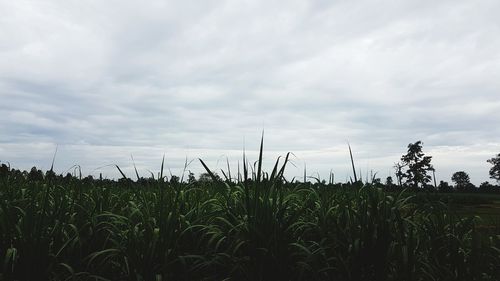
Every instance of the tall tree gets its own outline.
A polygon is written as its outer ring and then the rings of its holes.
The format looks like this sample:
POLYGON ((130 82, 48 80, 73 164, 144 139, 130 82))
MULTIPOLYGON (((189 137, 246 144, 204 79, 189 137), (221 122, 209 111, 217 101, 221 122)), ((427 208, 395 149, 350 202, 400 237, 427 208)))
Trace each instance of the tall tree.
POLYGON ((490 178, 494 179, 498 182, 500 182, 500 152, 498 155, 486 161, 494 166, 489 170, 490 178))
POLYGON ((429 171, 433 171, 434 169, 430 162, 431 162, 432 156, 426 156, 422 151, 423 142, 418 141, 417 142, 409 144, 407 153, 401 157, 402 166, 407 168, 406 172, 401 176, 406 178, 406 184, 415 187, 424 187, 427 183, 431 181, 431 176, 426 173, 429 171))
POLYGON ((462 171, 457 171, 459 172, 456 172, 452 175, 451 180, 455 183, 456 187, 458 190, 462 190, 466 188, 470 183, 470 178, 468 174, 466 172, 462 171))

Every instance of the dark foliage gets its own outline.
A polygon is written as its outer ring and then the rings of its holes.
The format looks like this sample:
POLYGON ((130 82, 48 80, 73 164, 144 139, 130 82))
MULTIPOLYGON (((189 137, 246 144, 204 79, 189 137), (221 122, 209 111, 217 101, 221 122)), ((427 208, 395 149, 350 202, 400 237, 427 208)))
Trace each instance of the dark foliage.
POLYGON ((489 171, 490 177, 491 179, 495 179, 498 182, 500 182, 500 154, 499 154, 494 157, 486 161, 489 163, 493 165, 493 167, 491 167, 489 171))
POLYGON ((41 173, 36 169, 24 172, 1 165, 0 173, 0 280, 331 280, 498 280, 500 270, 500 243, 496 230, 472 217, 458 216, 449 210, 453 200, 435 191, 433 186, 403 191, 396 185, 384 185, 376 178, 370 183, 326 184, 320 180, 303 183, 289 182, 263 174, 262 178, 253 177, 239 183, 217 179, 184 183, 177 179, 169 181, 139 178, 135 181, 125 178, 116 181, 99 178, 41 173))
POLYGON ((433 167, 430 162, 431 162, 432 156, 426 156, 422 151, 423 142, 417 140, 417 142, 409 144, 407 153, 401 157, 401 164, 397 166, 399 176, 406 179, 406 184, 413 187, 425 187, 427 183, 431 182, 431 176, 426 173, 433 170, 433 167), (402 174, 401 167, 406 167, 406 172, 402 174))

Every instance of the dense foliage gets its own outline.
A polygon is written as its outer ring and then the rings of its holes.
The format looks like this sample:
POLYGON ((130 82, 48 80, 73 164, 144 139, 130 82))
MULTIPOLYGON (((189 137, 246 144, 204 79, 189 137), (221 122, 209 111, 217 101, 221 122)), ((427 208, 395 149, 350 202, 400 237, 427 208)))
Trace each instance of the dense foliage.
POLYGON ((486 161, 489 163, 492 165, 494 166, 489 169, 490 178, 492 179, 494 179, 498 182, 500 182, 500 152, 499 154, 492 158, 486 161))
POLYGON ((422 150, 423 143, 421 141, 417 141, 417 142, 409 144, 407 153, 401 157, 401 163, 397 164, 397 173, 398 177, 405 178, 406 180, 405 184, 409 186, 416 187, 420 187, 424 186, 431 181, 431 176, 427 174, 430 171, 435 171, 431 163, 432 156, 425 156, 422 150), (406 173, 402 173, 401 168, 407 168, 406 173))
POLYGON ((382 184, 321 184, 285 182, 277 163, 271 175, 263 174, 244 181, 221 181, 209 170, 209 178, 196 182, 191 176, 187 184, 181 180, 149 179, 112 181, 108 180, 57 176, 50 171, 44 175, 33 170, 29 173, 12 170, 3 165, 0 172, 0 280, 499 280, 500 276, 499 227, 482 223, 478 217, 460 215, 450 210, 450 203, 422 193, 385 191, 382 184))

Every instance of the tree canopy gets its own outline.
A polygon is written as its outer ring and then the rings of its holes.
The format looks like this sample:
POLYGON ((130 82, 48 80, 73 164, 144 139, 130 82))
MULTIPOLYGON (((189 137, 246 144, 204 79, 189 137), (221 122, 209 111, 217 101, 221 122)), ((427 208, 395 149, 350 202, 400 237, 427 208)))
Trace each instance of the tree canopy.
POLYGON ((405 173, 402 173, 401 177, 406 179, 405 184, 415 187, 423 187, 431 181, 431 176, 426 173, 429 171, 433 171, 434 169, 430 162, 431 162, 432 156, 426 156, 422 151, 423 142, 417 140, 417 142, 408 144, 408 148, 407 153, 401 157, 402 167, 406 167, 407 169, 405 173))
POLYGON ((489 163, 493 165, 494 166, 490 168, 489 172, 490 178, 494 179, 498 182, 500 182, 500 152, 499 154, 492 158, 486 161, 489 163))
POLYGON ((456 172, 452 175, 451 180, 455 183, 456 187, 458 190, 465 189, 470 183, 470 178, 468 174, 466 172, 462 171, 457 171, 459 172, 456 172))

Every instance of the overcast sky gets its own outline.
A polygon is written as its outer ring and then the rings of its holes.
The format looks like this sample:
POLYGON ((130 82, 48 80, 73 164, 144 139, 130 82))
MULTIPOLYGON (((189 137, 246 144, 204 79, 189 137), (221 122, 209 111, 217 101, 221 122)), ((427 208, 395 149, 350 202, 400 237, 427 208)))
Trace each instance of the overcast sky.
MULTIPOLYGON (((265 130, 265 163, 271 167, 276 157, 292 150, 296 156, 287 173, 289 177, 302 175, 305 162, 308 174, 328 179, 330 168, 334 171, 337 181, 345 181, 351 174, 347 142, 351 144, 356 164, 364 177, 371 170, 384 179, 393 173, 393 166, 406 151, 408 143, 423 140, 425 153, 432 156, 438 180, 450 181, 451 173, 460 170, 468 171, 474 184, 489 180, 487 160, 500 152, 500 1, 226 1, 48 1, 0 0, 0 161, 24 170, 34 166, 48 170, 57 145, 56 172, 64 173, 74 164, 82 165, 83 173, 117 177, 119 172, 103 165, 118 164, 132 177, 132 154, 142 176, 158 171, 163 153, 173 174, 180 174, 185 159, 203 158, 212 169, 225 167, 226 156, 235 168, 245 146, 251 159, 256 159, 261 131, 265 130)), ((195 160, 188 169, 200 173, 202 166, 195 160)))

